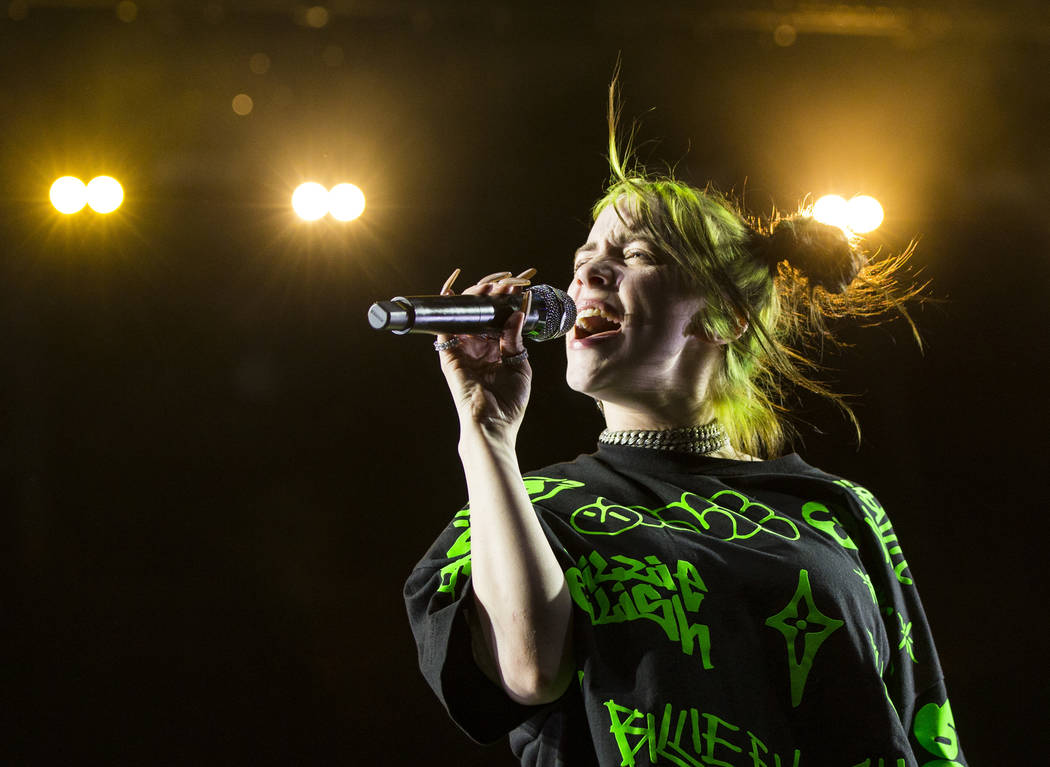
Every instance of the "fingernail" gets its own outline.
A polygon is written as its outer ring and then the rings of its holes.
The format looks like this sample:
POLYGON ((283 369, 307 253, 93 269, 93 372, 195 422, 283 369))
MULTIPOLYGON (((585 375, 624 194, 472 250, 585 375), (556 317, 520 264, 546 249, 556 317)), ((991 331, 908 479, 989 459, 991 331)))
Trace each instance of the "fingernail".
POLYGON ((531 279, 538 271, 534 268, 529 268, 517 276, 520 279, 531 279))
POLYGON ((527 319, 529 312, 531 308, 533 296, 531 292, 525 292, 525 299, 523 303, 521 311, 525 314, 527 319))
POLYGON ((511 276, 512 273, 508 271, 501 271, 489 275, 479 280, 478 284, 483 284, 497 280, 506 277, 511 276))
POLYGON ((441 293, 443 295, 450 291, 453 284, 458 277, 461 271, 460 268, 456 268, 448 278, 444 284, 441 293))
POLYGON ((499 280, 496 284, 499 286, 526 286, 530 285, 530 281, 526 279, 512 277, 508 277, 499 280))

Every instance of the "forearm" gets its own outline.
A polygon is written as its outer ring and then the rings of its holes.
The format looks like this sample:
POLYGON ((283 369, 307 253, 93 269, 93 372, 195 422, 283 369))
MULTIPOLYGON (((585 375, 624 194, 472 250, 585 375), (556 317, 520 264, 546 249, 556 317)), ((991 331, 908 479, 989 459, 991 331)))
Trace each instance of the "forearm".
POLYGON ((486 433, 472 424, 463 428, 459 449, 466 477, 471 511, 471 570, 474 596, 479 619, 476 630, 480 630, 497 669, 500 683, 511 697, 523 703, 541 703, 558 696, 566 688, 571 672, 570 630, 571 600, 563 573, 525 491, 512 441, 486 433))

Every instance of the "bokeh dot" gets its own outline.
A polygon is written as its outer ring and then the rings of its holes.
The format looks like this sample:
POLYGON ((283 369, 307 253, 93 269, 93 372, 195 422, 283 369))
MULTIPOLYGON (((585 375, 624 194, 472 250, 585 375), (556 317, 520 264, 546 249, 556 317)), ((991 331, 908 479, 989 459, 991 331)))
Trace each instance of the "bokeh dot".
POLYGON ((123 22, 130 23, 136 19, 138 14, 138 5, 130 0, 123 0, 117 4, 115 12, 118 19, 123 22))
POLYGON ((232 108, 235 113, 240 116, 247 116, 252 112, 254 104, 252 98, 246 94, 240 93, 232 99, 232 108))
POLYGON ((324 6, 312 6, 306 11, 305 18, 306 25, 313 28, 321 28, 327 25, 329 18, 329 11, 324 6))
POLYGON ((271 58, 265 53, 259 52, 252 55, 249 60, 249 68, 251 72, 257 75, 262 75, 267 73, 271 66, 271 58))
POLYGON ((781 47, 790 47, 797 41, 797 32, 794 26, 787 24, 780 24, 774 31, 773 35, 775 44, 781 47))

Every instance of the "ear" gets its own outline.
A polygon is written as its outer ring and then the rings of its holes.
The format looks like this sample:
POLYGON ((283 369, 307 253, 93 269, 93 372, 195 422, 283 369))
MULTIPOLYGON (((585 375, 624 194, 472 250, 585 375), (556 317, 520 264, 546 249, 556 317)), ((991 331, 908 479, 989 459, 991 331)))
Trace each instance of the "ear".
POLYGON ((686 334, 695 336, 708 343, 716 345, 725 345, 740 338, 749 329, 749 323, 743 315, 737 313, 735 325, 732 329, 732 335, 728 338, 708 327, 702 310, 695 314, 686 330, 686 334))

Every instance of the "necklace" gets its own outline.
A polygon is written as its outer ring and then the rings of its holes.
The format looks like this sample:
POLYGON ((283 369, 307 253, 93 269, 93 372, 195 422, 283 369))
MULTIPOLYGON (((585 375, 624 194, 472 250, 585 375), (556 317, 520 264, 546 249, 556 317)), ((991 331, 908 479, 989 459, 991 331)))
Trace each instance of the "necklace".
POLYGON ((705 425, 661 430, 621 430, 617 431, 606 429, 601 432, 598 439, 601 443, 689 453, 700 455, 710 454, 728 446, 729 441, 724 429, 719 423, 713 421, 705 425))

